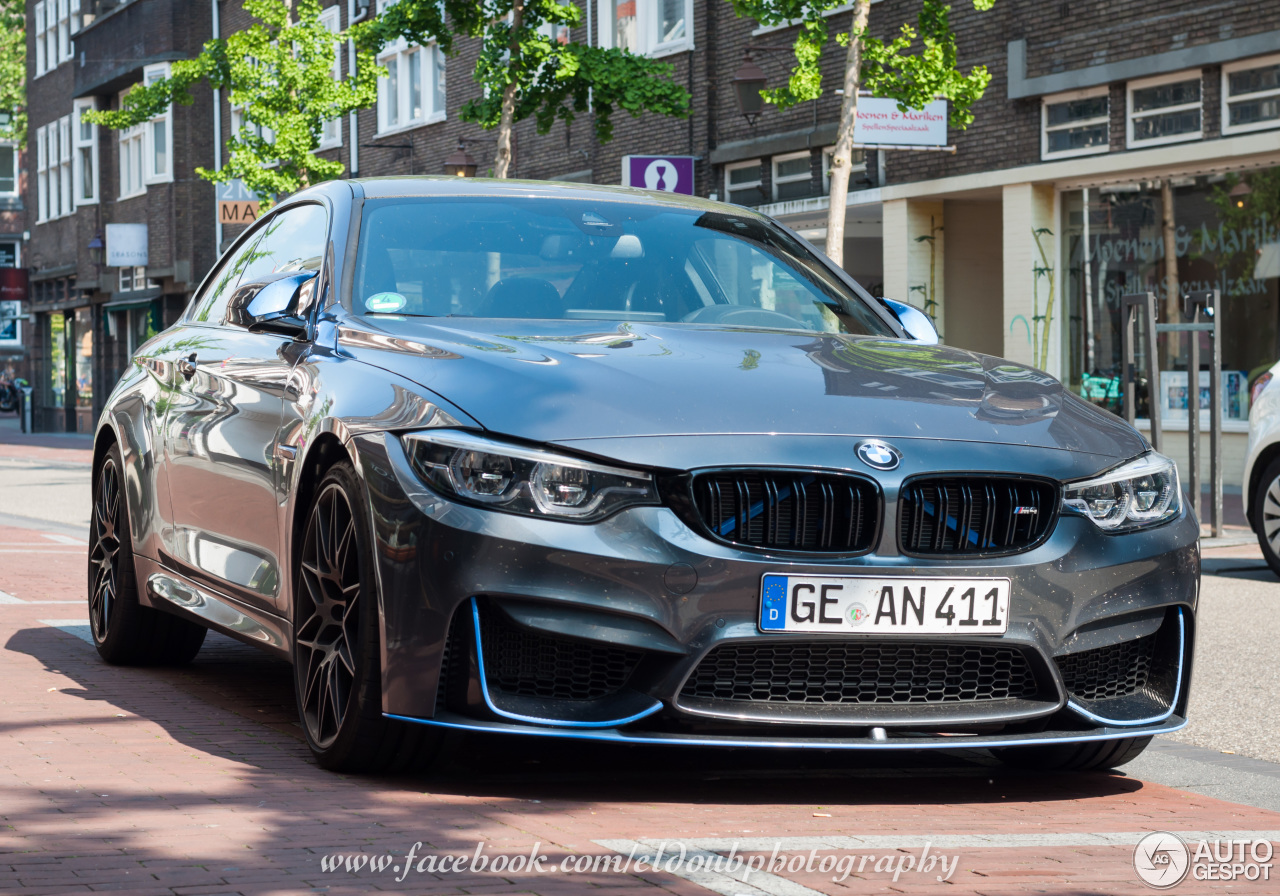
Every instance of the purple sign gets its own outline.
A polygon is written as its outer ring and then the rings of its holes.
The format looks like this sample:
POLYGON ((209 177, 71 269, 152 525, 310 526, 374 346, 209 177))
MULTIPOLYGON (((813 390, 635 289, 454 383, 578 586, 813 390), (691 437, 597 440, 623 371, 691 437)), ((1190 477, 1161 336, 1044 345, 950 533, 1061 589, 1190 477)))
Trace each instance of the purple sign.
POLYGON ((694 195, 694 156, 646 156, 630 155, 623 158, 623 185, 652 190, 694 195))

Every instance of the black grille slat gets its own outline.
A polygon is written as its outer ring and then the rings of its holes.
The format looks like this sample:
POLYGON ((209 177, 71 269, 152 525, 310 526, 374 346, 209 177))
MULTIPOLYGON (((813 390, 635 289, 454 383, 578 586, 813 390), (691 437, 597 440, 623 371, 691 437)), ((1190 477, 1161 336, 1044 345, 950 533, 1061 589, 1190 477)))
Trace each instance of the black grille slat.
POLYGON ((721 645, 700 662, 682 689, 681 697, 750 703, 832 705, 964 703, 1011 699, 1035 699, 1039 693, 1034 674, 1021 649, 1006 646, 895 642, 794 643, 771 645, 721 645))
POLYGON ((642 656, 640 651, 604 644, 557 637, 516 626, 497 611, 482 606, 480 620, 486 680, 491 689, 522 697, 565 700, 594 700, 614 694, 625 686, 642 656))
POLYGON ((870 550, 878 533, 879 499, 875 485, 860 478, 834 473, 779 470, 733 470, 699 474, 693 480, 694 505, 707 528, 720 540, 752 548, 814 552, 852 553, 870 550), (726 502, 724 495, 734 496, 726 502))
POLYGON ((1137 693, 1146 687, 1151 675, 1156 648, 1156 634, 1115 644, 1055 658, 1067 691, 1078 700, 1095 701, 1127 696, 1137 693))
POLYGON ((917 480, 906 483, 900 497, 899 541, 904 553, 918 555, 975 555, 1009 553, 1028 549, 1043 539, 1052 525, 1056 510, 1056 486, 1043 482, 996 477, 975 476, 917 480))

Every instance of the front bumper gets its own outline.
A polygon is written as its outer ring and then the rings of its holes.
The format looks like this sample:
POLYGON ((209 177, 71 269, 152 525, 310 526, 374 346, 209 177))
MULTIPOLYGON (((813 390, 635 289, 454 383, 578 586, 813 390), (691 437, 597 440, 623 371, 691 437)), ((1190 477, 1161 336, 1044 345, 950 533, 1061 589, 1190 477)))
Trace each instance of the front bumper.
MULTIPOLYGON (((370 497, 382 598, 384 712, 392 717, 447 727, 641 743, 824 748, 962 748, 1144 736, 1184 726, 1199 580, 1198 526, 1189 514, 1149 531, 1108 537, 1081 518, 1063 517, 1043 544, 1013 557, 937 562, 904 557, 884 548, 857 558, 813 561, 747 552, 705 539, 665 507, 632 508, 593 526, 555 522, 487 511, 444 500, 419 484, 394 436, 369 434, 356 440, 370 497), (1019 692, 966 690, 966 697, 856 703, 709 698, 690 691, 691 676, 717 647, 776 648, 858 641, 831 635, 763 634, 757 629, 761 574, 782 569, 816 575, 865 574, 1007 576, 1012 582, 1011 619, 1004 636, 898 638, 887 646, 902 668, 941 663, 983 685, 1013 657, 1025 666, 1019 692), (1143 664, 1141 686, 1115 693, 1087 676, 1114 675, 1122 662, 1143 664)), ((893 483, 883 483, 887 507, 896 499, 893 483)))

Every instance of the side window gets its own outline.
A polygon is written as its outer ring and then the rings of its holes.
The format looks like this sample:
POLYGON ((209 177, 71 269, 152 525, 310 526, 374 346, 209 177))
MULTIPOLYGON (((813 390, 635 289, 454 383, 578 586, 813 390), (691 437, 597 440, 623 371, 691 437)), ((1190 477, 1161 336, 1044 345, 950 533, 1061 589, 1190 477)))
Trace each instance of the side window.
POLYGON ((193 323, 206 323, 217 324, 222 322, 227 303, 240 280, 245 268, 254 257, 253 253, 261 239, 260 233, 250 239, 235 253, 224 261, 210 282, 206 292, 197 298, 190 319, 193 323))
POLYGON ((276 273, 304 270, 320 270, 328 242, 328 221, 326 211, 319 205, 309 204, 287 210, 269 221, 263 229, 261 238, 244 270, 241 281, 246 283, 276 273))

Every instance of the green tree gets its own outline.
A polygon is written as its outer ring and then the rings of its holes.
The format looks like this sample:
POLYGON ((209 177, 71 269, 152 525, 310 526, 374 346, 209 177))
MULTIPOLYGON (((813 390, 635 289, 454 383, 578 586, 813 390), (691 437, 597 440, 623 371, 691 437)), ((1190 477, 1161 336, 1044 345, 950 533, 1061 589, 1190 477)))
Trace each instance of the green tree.
MULTIPOLYGON (((844 226, 859 89, 869 90, 874 96, 897 100, 900 111, 919 110, 938 97, 950 99, 950 124, 963 129, 974 120, 970 108, 982 95, 992 78, 984 66, 975 66, 965 75, 958 67, 956 39, 949 23, 950 6, 938 0, 923 0, 915 24, 903 23, 891 41, 867 33, 871 0, 854 0, 850 30, 836 34, 835 40, 847 49, 842 77, 843 98, 831 169, 826 254, 839 265, 843 262, 844 226)), ((830 38, 830 12, 846 4, 847 0, 731 0, 738 15, 751 17, 764 26, 800 25, 794 45, 795 63, 787 86, 762 92, 765 99, 783 109, 819 97, 823 93, 821 55, 830 38)), ((972 0, 975 10, 989 10, 996 0, 972 0)))
POLYGON ((680 117, 689 115, 689 93, 671 80, 672 66, 624 50, 587 45, 568 40, 569 29, 580 26, 582 11, 575 3, 535 0, 401 0, 376 17, 351 29, 358 45, 369 53, 402 36, 412 44, 435 40, 446 54, 453 50, 455 35, 482 41, 473 79, 483 88, 481 96, 464 104, 459 117, 497 131, 493 176, 507 177, 512 163, 512 134, 515 123, 533 117, 539 133, 546 134, 557 120, 572 122, 579 114, 592 114, 597 138, 605 143, 612 138, 612 114, 619 109, 638 117, 643 112, 680 117))
POLYGON ((7 115, 8 121, 0 124, 0 139, 15 141, 20 146, 24 146, 27 138, 26 83, 26 17, 24 0, 0 0, 0 116, 7 115))
POLYGON ((320 18, 320 0, 245 0, 244 9, 257 19, 248 28, 206 43, 197 58, 173 62, 170 76, 150 85, 136 85, 125 97, 119 110, 85 113, 88 120, 120 130, 150 120, 175 104, 192 104, 191 88, 202 80, 215 89, 227 91, 232 107, 241 110, 243 126, 228 139, 229 161, 219 172, 198 167, 197 175, 220 184, 238 178, 268 206, 278 196, 343 174, 343 164, 316 155, 325 122, 375 103, 378 69, 370 52, 361 53, 354 77, 333 78, 338 49, 347 35, 329 31, 320 18))

